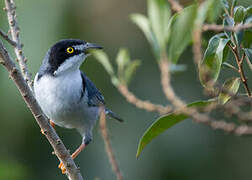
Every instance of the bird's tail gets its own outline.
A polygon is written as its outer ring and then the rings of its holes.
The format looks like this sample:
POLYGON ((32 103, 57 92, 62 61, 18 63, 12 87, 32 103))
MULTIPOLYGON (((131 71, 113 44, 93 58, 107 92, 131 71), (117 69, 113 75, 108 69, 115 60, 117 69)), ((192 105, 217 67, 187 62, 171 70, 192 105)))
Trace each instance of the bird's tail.
POLYGON ((123 119, 122 119, 115 114, 115 113, 110 110, 106 108, 105 111, 106 115, 108 115, 108 116, 117 120, 120 122, 123 122, 123 119))

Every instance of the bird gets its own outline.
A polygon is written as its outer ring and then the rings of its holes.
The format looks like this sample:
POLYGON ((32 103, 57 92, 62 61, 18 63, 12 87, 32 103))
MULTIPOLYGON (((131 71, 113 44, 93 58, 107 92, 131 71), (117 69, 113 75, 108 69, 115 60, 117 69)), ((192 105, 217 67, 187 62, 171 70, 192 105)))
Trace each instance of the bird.
MULTIPOLYGON (((104 106, 105 114, 121 122, 124 121, 109 109, 105 107, 104 97, 91 80, 87 77, 85 73, 80 70, 80 67, 85 60, 91 53, 92 50, 98 50, 102 49, 102 46, 77 39, 65 39, 57 42, 48 50, 44 58, 41 66, 38 72, 35 76, 34 83, 34 92, 35 98, 46 116, 50 119, 50 124, 54 127, 55 125, 66 128, 75 129, 79 132, 82 137, 82 142, 81 144, 72 155, 73 159, 77 157, 82 150, 92 141, 92 130, 98 119, 100 114, 100 106, 104 106)), ((66 170, 62 162, 58 165, 64 174, 66 170)))

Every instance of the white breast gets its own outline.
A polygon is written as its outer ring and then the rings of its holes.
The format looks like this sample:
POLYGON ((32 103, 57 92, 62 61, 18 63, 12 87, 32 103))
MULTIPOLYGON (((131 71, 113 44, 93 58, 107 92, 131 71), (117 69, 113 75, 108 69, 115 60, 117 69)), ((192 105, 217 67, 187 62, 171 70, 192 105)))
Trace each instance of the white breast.
POLYGON ((35 96, 44 113, 56 124, 68 128, 76 128, 80 131, 85 131, 84 129, 90 128, 95 122, 98 117, 98 108, 92 108, 87 105, 87 91, 81 99, 82 87, 82 80, 79 69, 78 71, 70 72, 66 74, 55 77, 48 75, 44 75, 37 81, 38 75, 36 75, 34 84, 34 88, 35 96))

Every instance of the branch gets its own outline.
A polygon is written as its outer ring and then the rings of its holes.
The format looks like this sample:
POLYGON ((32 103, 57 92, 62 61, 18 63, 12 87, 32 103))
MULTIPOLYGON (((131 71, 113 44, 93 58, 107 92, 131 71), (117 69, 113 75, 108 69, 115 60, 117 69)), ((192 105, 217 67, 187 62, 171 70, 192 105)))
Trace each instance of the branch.
POLYGON ((177 108, 182 108, 187 105, 175 94, 175 93, 171 85, 170 81, 169 64, 169 63, 166 57, 164 56, 160 61, 159 66, 161 73, 161 82, 163 90, 164 93, 167 99, 177 108))
POLYGON ((201 43, 202 37, 202 29, 197 27, 196 27, 193 32, 192 36, 193 40, 193 52, 195 64, 199 66, 202 59, 201 47, 202 47, 201 43))
POLYGON ((13 80, 24 100, 28 107, 32 113, 38 124, 45 134, 46 137, 53 148, 55 154, 58 158, 64 165, 66 169, 68 177, 71 180, 81 180, 83 179, 79 171, 70 155, 68 151, 61 140, 58 136, 55 131, 50 125, 48 120, 43 113, 41 109, 33 95, 32 91, 31 90, 24 79, 22 75, 11 58, 11 57, 0 40, 0 64, 1 64, 6 68, 9 73, 10 78, 13 80))
POLYGON ((0 36, 1 36, 10 44, 14 47, 16 47, 17 43, 16 45, 16 42, 15 42, 9 38, 10 37, 1 30, 0 31, 0 36))
POLYGON ((228 45, 232 51, 235 57, 236 62, 238 67, 238 71, 240 75, 241 81, 243 82, 246 92, 247 90, 248 97, 252 98, 251 97, 251 92, 248 86, 246 77, 245 76, 243 68, 243 62, 245 57, 244 53, 243 55, 241 59, 240 59, 238 51, 238 47, 237 46, 233 47, 232 48, 232 44, 231 46, 229 42, 228 45))
MULTIPOLYGON (((216 130, 222 130, 228 133, 232 133, 240 136, 243 135, 252 135, 252 127, 245 125, 236 125, 236 124, 231 122, 227 122, 224 120, 217 120, 210 118, 208 115, 201 113, 200 114, 196 108, 191 108, 185 107, 177 111, 178 115, 182 113, 187 115, 192 118, 194 122, 203 124, 208 126, 216 130)), ((219 107, 215 105, 212 108, 212 109, 217 108, 219 107)), ((251 116, 251 112, 247 114, 251 116)))
POLYGON ((227 26, 212 24, 207 24, 203 25, 203 31, 217 31, 215 32, 228 31, 237 32, 243 30, 252 28, 252 23, 248 23, 250 24, 244 24, 246 25, 239 24, 235 26, 227 26))
POLYGON ((129 103, 134 104, 137 108, 147 110, 145 111, 153 112, 157 112, 161 114, 163 114, 168 113, 172 111, 172 107, 168 106, 164 106, 156 104, 154 104, 148 101, 144 101, 137 98, 134 94, 129 91, 127 86, 122 84, 121 84, 117 87, 119 91, 119 92, 124 96, 129 103))
POLYGON ((27 60, 24 55, 22 49, 23 46, 20 40, 19 36, 20 32, 20 28, 19 28, 16 16, 16 8, 15 4, 13 0, 5 0, 5 9, 7 13, 8 21, 10 29, 10 31, 12 39, 16 44, 15 48, 14 46, 16 56, 21 70, 21 72, 26 82, 28 82, 28 84, 31 90, 33 89, 33 84, 32 80, 31 75, 28 71, 27 65, 26 64, 27 60))
POLYGON ((192 112, 194 113, 190 113, 192 118, 193 118, 195 122, 200 123, 202 123, 209 126, 214 129, 217 129, 222 130, 228 133, 232 133, 240 136, 243 135, 251 135, 252 133, 252 127, 250 127, 246 125, 242 125, 238 126, 234 123, 227 122, 223 120, 216 121, 205 115, 200 114, 196 112, 192 112))
POLYGON ((105 145, 105 149, 111 165, 114 172, 116 174, 117 180, 123 180, 122 174, 121 172, 118 164, 113 153, 111 144, 107 130, 106 123, 106 116, 104 106, 100 106, 100 128, 101 132, 105 145))
POLYGON ((179 4, 180 3, 175 0, 169 0, 167 1, 171 4, 171 8, 176 12, 181 12, 179 11, 183 10, 183 6, 179 4))

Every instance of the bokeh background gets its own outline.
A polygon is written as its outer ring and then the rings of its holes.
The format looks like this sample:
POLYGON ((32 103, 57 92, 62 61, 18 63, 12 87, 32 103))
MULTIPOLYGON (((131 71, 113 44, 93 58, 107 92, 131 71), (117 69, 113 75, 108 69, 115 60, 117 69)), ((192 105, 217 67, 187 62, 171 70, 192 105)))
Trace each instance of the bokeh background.
MULTIPOLYGON (((113 148, 121 169, 126 180, 210 180, 214 179, 247 180, 252 178, 252 137, 237 137, 233 135, 228 135, 221 131, 214 131, 208 127, 193 123, 189 119, 168 130, 148 145, 144 150, 139 159, 135 158, 138 141, 148 126, 154 121, 158 114, 139 110, 125 100, 111 83, 109 77, 103 68, 93 57, 89 57, 81 67, 103 93, 105 97, 108 107, 125 119, 123 124, 108 119, 108 126, 113 148)), ((18 18, 21 29, 21 37, 24 44, 24 51, 28 59, 28 66, 34 77, 48 48, 58 40, 68 38, 78 38, 104 46, 104 51, 109 55, 111 62, 115 65, 114 59, 120 47, 128 48, 133 59, 142 59, 142 64, 132 82, 129 88, 140 98, 163 104, 167 103, 161 90, 158 67, 147 41, 142 33, 128 18, 131 13, 141 13, 146 14, 146 0, 133 1, 100 0, 45 0, 41 1, 25 0, 16 2, 18 18)), ((6 70, 0 66, 0 180, 19 180, 66 179, 57 167, 59 162, 52 153, 52 149, 46 139, 41 134, 38 126, 22 99, 13 82, 9 80, 6 70)), ((105 153, 104 145, 97 125, 94 131, 94 140, 82 154, 75 160, 86 179, 93 180, 97 178, 101 180, 110 180, 115 178, 105 153)), ((180 63, 187 65, 187 72, 174 74, 172 78, 172 83, 176 91, 185 101, 190 102, 203 98, 202 88, 198 79, 192 57, 191 47, 189 47, 180 58, 180 63)), ((81 143, 81 138, 76 131, 56 127, 56 130, 68 148, 73 151, 81 143)), ((8 31, 5 13, 2 9, 4 1, 0 1, 0 28, 8 31)), ((238 1, 245 5, 252 5, 251 0, 238 1)), ((185 5, 193 1, 180 1, 185 5)))

